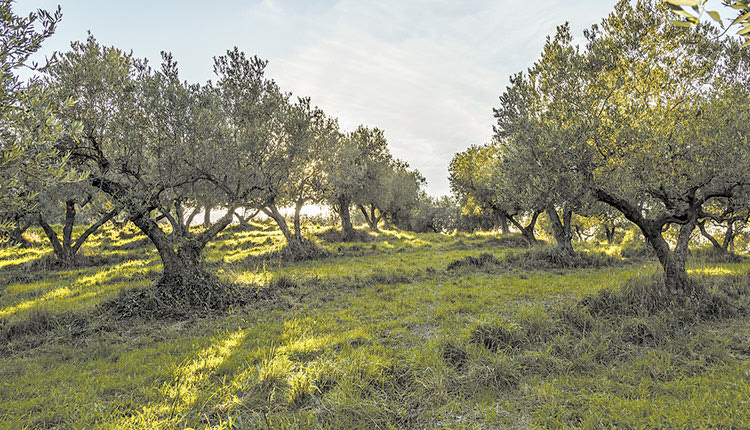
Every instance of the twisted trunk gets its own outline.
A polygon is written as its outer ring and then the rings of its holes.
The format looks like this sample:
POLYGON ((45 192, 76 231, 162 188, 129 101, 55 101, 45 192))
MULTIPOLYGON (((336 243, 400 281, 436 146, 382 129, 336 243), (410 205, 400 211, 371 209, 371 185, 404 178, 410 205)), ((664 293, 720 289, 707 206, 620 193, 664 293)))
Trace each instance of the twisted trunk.
POLYGON ((271 204, 261 209, 263 212, 272 219, 274 220, 282 232, 288 244, 292 237, 292 236, 285 218, 279 211, 275 204, 271 204))
POLYGON ((380 216, 376 216, 376 208, 374 205, 370 205, 369 210, 363 205, 357 205, 366 220, 370 229, 375 232, 379 232, 378 225, 379 222, 382 217, 382 212, 380 216))
POLYGON ((150 217, 148 213, 142 212, 131 216, 131 221, 147 236, 157 249, 163 266, 162 282, 169 282, 188 283, 198 278, 197 273, 202 272, 201 261, 201 254, 208 242, 213 239, 230 224, 235 210, 231 208, 222 218, 198 235, 189 234, 180 238, 176 245, 171 239, 159 226, 157 222, 150 217))
POLYGON ((501 233, 504 237, 510 233, 507 216, 503 212, 499 212, 499 220, 501 229, 501 233))
MULTIPOLYGON (((725 246, 719 243, 717 239, 712 235, 708 232, 705 226, 706 221, 702 221, 697 223, 697 225, 699 228, 701 235, 707 239, 712 244, 713 248, 717 253, 722 254, 727 254, 728 252, 727 246, 729 242, 725 239, 725 246)), ((729 227, 731 229, 731 223, 729 227)))
POLYGON ((541 213, 540 211, 534 211, 531 217, 527 226, 524 226, 512 216, 508 215, 507 218, 517 229, 519 229, 522 235, 530 245, 534 245, 538 242, 535 237, 534 231, 538 218, 541 213))
POLYGON ((557 211, 553 205, 549 205, 546 211, 547 215, 550 220, 553 230, 553 234, 557 244, 558 249, 567 255, 574 256, 575 252, 572 246, 572 235, 571 228, 572 210, 565 205, 563 207, 563 214, 562 219, 559 217, 557 211))
POLYGON ((664 217, 650 219, 643 216, 639 208, 622 199, 612 195, 602 190, 596 190, 597 199, 608 204, 622 212, 625 217, 637 225, 654 251, 663 269, 665 277, 665 287, 668 292, 674 294, 685 294, 689 292, 691 285, 686 269, 686 264, 688 252, 689 239, 697 223, 697 211, 693 208, 686 212, 681 224, 675 249, 671 250, 668 244, 662 235, 663 228, 669 220, 664 217))
POLYGON ((58 262, 65 267, 70 267, 76 264, 76 257, 83 243, 106 222, 113 218, 118 212, 116 209, 102 215, 94 224, 90 226, 79 236, 77 240, 73 241, 72 233, 76 217, 75 200, 68 200, 66 203, 66 214, 62 233, 63 237, 61 241, 55 231, 46 221, 41 213, 38 213, 37 218, 39 224, 45 233, 52 247, 58 262))
POLYGON ((250 226, 249 221, 257 215, 260 211, 256 209, 253 213, 249 215, 248 216, 246 212, 243 212, 243 216, 236 212, 238 211, 233 211, 233 216, 236 217, 241 227, 248 227, 250 226))
POLYGON ((690 285, 689 278, 686 269, 686 263, 687 259, 689 238, 692 231, 695 226, 694 222, 680 226, 677 244, 674 250, 670 249, 669 245, 664 239, 662 235, 660 226, 655 228, 654 224, 647 224, 645 230, 641 228, 647 241, 653 248, 664 271, 665 277, 665 287, 667 291, 676 294, 683 294, 687 293, 690 285))
POLYGON ((338 197, 336 204, 341 221, 342 225, 343 239, 346 241, 351 241, 355 239, 356 233, 352 225, 349 208, 350 210, 351 200, 348 196, 343 195, 338 197))

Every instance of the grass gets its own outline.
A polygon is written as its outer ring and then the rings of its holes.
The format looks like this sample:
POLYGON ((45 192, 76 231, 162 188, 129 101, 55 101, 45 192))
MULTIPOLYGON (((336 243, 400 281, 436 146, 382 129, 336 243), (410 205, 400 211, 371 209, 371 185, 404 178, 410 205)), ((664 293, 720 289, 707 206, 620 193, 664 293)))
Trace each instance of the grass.
POLYGON ((115 320, 96 309, 125 289, 146 287, 154 283, 161 269, 157 253, 135 232, 104 230, 93 237, 84 253, 98 257, 103 265, 50 272, 34 262, 51 252, 43 246, 0 251, 0 428, 342 428, 743 428, 750 420, 750 327, 746 262, 722 263, 694 262, 689 271, 707 286, 705 295, 685 304, 650 296, 657 264, 647 257, 623 261, 616 250, 584 246, 588 253, 574 264, 558 264, 549 250, 522 248, 522 242, 482 234, 449 236, 391 231, 371 234, 367 242, 339 243, 312 236, 313 243, 329 252, 327 257, 297 262, 281 258, 282 239, 278 231, 264 227, 224 233, 206 252, 207 263, 225 281, 242 284, 254 301, 223 313, 167 319, 130 318, 115 320))

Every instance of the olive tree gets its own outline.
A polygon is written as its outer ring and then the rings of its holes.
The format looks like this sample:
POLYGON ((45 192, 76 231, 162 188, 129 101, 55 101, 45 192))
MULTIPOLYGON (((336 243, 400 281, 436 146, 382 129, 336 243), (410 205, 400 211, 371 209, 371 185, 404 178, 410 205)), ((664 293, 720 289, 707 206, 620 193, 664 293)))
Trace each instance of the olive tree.
MULTIPOLYGON (((734 40, 718 40, 715 30, 706 24, 682 29, 669 24, 669 12, 660 5, 644 1, 634 3, 620 1, 609 16, 586 32, 587 45, 581 54, 563 43, 560 52, 576 53, 566 67, 573 78, 561 81, 558 89, 553 81, 539 93, 542 97, 556 97, 559 92, 576 96, 562 108, 551 106, 533 114, 547 119, 558 111, 566 116, 552 116, 552 123, 563 128, 553 134, 560 139, 537 139, 539 123, 531 123, 527 139, 545 143, 536 149, 537 154, 554 154, 556 174, 549 176, 564 182, 567 189, 589 191, 596 199, 613 207, 638 226, 658 258, 664 271, 666 288, 673 293, 688 293, 692 287, 685 268, 690 238, 698 222, 707 216, 707 209, 718 199, 741 198, 747 194, 750 183, 750 150, 747 139, 750 129, 749 61, 734 40), (677 233, 672 247, 663 234, 669 226, 676 226, 677 233)), ((518 104, 521 113, 526 105, 518 104)))
MULTIPOLYGON (((418 206, 421 192, 426 180, 417 169, 410 169, 408 163, 402 160, 394 159, 389 164, 379 183, 381 195, 379 205, 375 206, 381 218, 385 218, 388 223, 402 229, 409 229, 411 225, 411 219, 418 206)), ((374 215, 376 211, 372 210, 370 214, 374 215)), ((377 220, 374 225, 377 227, 377 220)))
POLYGON ((287 128, 291 138, 297 141, 295 154, 290 154, 293 159, 293 165, 284 183, 284 188, 282 192, 282 203, 294 207, 293 222, 294 231, 293 236, 295 242, 303 242, 301 219, 301 211, 305 205, 311 203, 316 204, 322 202, 324 198, 325 186, 324 166, 340 134, 338 121, 328 116, 319 108, 311 106, 309 98, 300 98, 292 107, 291 114, 288 118, 289 124, 287 128))
POLYGON ((526 176, 519 176, 511 171, 508 158, 502 156, 501 149, 496 143, 479 146, 471 146, 465 151, 456 154, 449 165, 449 179, 452 191, 460 204, 463 218, 473 219, 490 217, 490 228, 495 228, 499 225, 503 234, 508 234, 510 231, 508 223, 517 228, 529 244, 536 244, 535 229, 537 220, 545 208, 521 191, 519 180, 526 176))
MULTIPOLYGON (((259 186, 254 176, 239 168, 253 163, 255 155, 240 137, 240 129, 226 119, 218 89, 211 85, 200 86, 179 81, 176 63, 165 53, 161 69, 155 72, 147 64, 115 48, 100 46, 92 36, 87 41, 73 43, 71 48, 49 72, 49 82, 59 94, 75 98, 76 103, 65 112, 65 119, 80 122, 84 128, 79 138, 70 144, 71 156, 86 163, 90 170, 89 182, 122 207, 127 216, 150 240, 158 251, 164 267, 162 282, 186 284, 202 273, 200 259, 202 251, 232 220, 234 209, 248 198, 259 186), (205 229, 193 232, 186 223, 185 208, 203 200, 197 192, 216 194, 229 211, 205 229)), ((261 66, 245 71, 256 78, 250 90, 262 91, 267 84, 261 66)), ((265 112, 260 109, 254 112, 247 111, 246 121, 264 124, 265 112)))
POLYGON ((53 34, 61 18, 60 9, 52 13, 40 9, 23 18, 14 14, 11 0, 0 0, 0 101, 0 232, 11 235, 16 242, 25 242, 21 235, 27 224, 28 216, 37 202, 38 193, 50 184, 75 180, 75 175, 66 164, 67 156, 59 151, 56 145, 60 136, 75 131, 76 124, 66 125, 58 120, 54 113, 61 107, 69 104, 70 100, 58 101, 36 76, 24 82, 17 75, 17 70, 23 67, 38 68, 28 58, 39 49, 44 41, 53 34))
POLYGON ((460 204, 464 217, 489 217, 492 221, 491 229, 499 225, 503 234, 509 234, 508 218, 509 211, 516 212, 509 205, 509 196, 503 194, 499 188, 491 169, 497 166, 496 149, 489 145, 480 146, 472 145, 464 151, 455 154, 449 165, 449 181, 452 193, 460 204))
POLYGON ((78 261, 79 251, 88 238, 107 222, 118 214, 119 208, 113 206, 107 198, 98 190, 85 182, 80 182, 71 184, 56 184, 46 188, 39 196, 40 202, 35 214, 36 221, 45 233, 52 248, 58 264, 67 267, 75 265, 78 261), (77 238, 73 238, 73 228, 80 220, 79 212, 84 208, 90 212, 89 217, 92 221, 77 238), (61 237, 55 230, 50 221, 50 217, 63 219, 61 237))
MULTIPOLYGON (((682 27, 692 27, 700 23, 700 22, 705 13, 714 21, 722 27, 725 27, 724 23, 719 12, 715 10, 708 10, 707 7, 708 0, 662 0, 663 4, 670 9, 672 13, 682 18, 680 19, 671 21, 674 25, 682 27)), ((743 47, 750 45, 750 1, 746 0, 724 0, 723 5, 728 8, 734 9, 735 17, 728 25, 725 31, 731 27, 736 25, 738 26, 737 35, 741 36, 746 39, 743 47)))
POLYGON ((591 200, 591 196, 582 179, 580 166, 584 166, 587 153, 584 143, 591 126, 587 116, 578 114, 585 109, 588 102, 585 92, 585 86, 581 85, 583 75, 570 72, 581 69, 582 57, 572 43, 572 37, 567 25, 559 26, 554 37, 548 38, 539 61, 525 74, 521 73, 511 78, 511 85, 500 98, 501 106, 494 110, 497 123, 495 130, 496 143, 502 160, 498 171, 508 179, 499 182, 506 184, 506 193, 523 202, 523 206, 543 210, 549 219, 558 248, 569 256, 575 254, 571 242, 573 236, 572 225, 573 213, 582 209, 591 200))
POLYGON ((374 176, 376 171, 376 167, 391 160, 383 130, 359 126, 355 131, 341 135, 332 141, 330 154, 324 165, 325 185, 325 199, 339 216, 341 221, 344 240, 352 240, 357 236, 352 224, 350 212, 351 206, 359 201, 365 201, 375 185, 367 180, 377 180, 374 176))

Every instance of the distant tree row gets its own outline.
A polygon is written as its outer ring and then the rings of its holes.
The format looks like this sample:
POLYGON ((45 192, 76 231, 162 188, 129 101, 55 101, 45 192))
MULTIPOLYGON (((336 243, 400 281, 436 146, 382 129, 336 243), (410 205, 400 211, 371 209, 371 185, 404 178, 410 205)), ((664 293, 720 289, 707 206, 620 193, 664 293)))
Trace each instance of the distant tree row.
POLYGON ((157 248, 164 267, 164 279, 184 282, 198 269, 202 249, 236 218, 243 223, 259 212, 274 220, 291 248, 311 246, 304 237, 299 216, 305 204, 327 202, 339 215, 345 240, 355 238, 349 210, 358 208, 374 231, 382 221, 400 225, 411 223, 410 213, 416 209, 424 179, 418 172, 391 155, 383 130, 361 126, 351 132, 343 132, 336 121, 305 98, 294 98, 265 75, 266 62, 234 49, 214 60, 215 81, 200 85, 180 80, 176 61, 166 52, 158 69, 114 47, 101 46, 92 36, 78 43, 43 70, 43 75, 23 84, 14 73, 51 33, 61 16, 40 11, 29 20, 13 16, 10 1, 2 2, 3 50, 2 150, 0 162, 2 214, 7 239, 23 244, 22 232, 34 223, 42 227, 60 264, 73 265, 84 241, 106 222, 133 222, 157 248), (294 207, 292 226, 282 214, 282 207, 294 207), (189 228, 200 212, 204 214, 203 228, 189 228), (73 237, 73 225, 89 223, 79 237, 73 237), (34 33, 34 20, 43 20, 43 32, 34 33), (211 209, 221 209, 225 214, 211 221, 211 209), (62 221, 62 231, 57 231, 52 224, 62 221))
POLYGON ((557 245, 562 253, 573 254, 574 216, 599 216, 613 231, 618 215, 637 225, 663 267, 669 291, 686 293, 692 288, 685 267, 690 238, 698 228, 719 249, 727 250, 741 225, 746 225, 750 206, 750 58, 737 39, 719 37, 714 27, 702 23, 689 28, 672 25, 669 9, 660 2, 639 1, 634 3, 622 0, 602 22, 585 31, 586 42, 583 47, 575 46, 568 25, 559 26, 554 37, 548 37, 540 58, 527 72, 514 75, 494 112, 497 120, 493 142, 456 154, 450 167, 450 184, 461 205, 463 215, 481 215, 506 232, 509 224, 519 229, 530 242, 534 242, 534 226, 541 213, 547 216, 557 245), (725 228, 723 244, 713 237, 716 228, 706 229, 707 223, 725 228), (672 245, 664 235, 671 229, 677 233, 672 245))

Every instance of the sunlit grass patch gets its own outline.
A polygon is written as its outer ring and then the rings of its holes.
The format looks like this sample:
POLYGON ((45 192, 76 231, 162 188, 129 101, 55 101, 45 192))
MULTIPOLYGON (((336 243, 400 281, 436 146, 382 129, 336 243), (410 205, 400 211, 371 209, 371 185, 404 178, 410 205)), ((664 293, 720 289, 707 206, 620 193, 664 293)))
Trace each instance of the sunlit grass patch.
POLYGON ((8 286, 0 299, 0 318, 12 317, 16 318, 21 316, 26 311, 39 306, 43 306, 55 312, 63 312, 91 307, 104 300, 113 297, 120 290, 125 287, 143 286, 153 281, 157 273, 157 261, 153 260, 131 260, 110 267, 96 268, 75 269, 50 273, 46 279, 27 283, 18 283, 8 286))
POLYGON ((0 248, 0 270, 1 270, 11 267, 20 267, 30 262, 50 253, 48 249, 40 247, 27 248, 13 247, 7 248, 0 248))
POLYGON ((190 336, 170 328, 153 328, 142 335, 136 332, 126 337, 103 334, 84 341, 78 340, 72 345, 53 346, 51 351, 9 359, 0 357, 0 378, 5 386, 0 392, 0 425, 4 428, 28 427, 35 428, 48 428, 55 425, 75 428, 114 427, 120 419, 125 420, 138 414, 144 406, 161 399, 160 387, 171 379, 176 364, 186 361, 200 348, 207 346, 210 339, 190 336), (49 394, 38 392, 43 387, 49 394))
POLYGON ((689 266, 687 270, 689 274, 694 275, 725 276, 728 275, 737 275, 747 271, 747 264, 731 263, 726 263, 719 265, 703 265, 701 264, 689 266))
MULTIPOLYGON (((348 243, 315 241, 332 253, 325 258, 303 261, 282 260, 276 253, 285 244, 279 231, 264 225, 255 229, 224 232, 206 252, 206 266, 226 281, 240 283, 253 300, 225 312, 152 321, 145 317, 107 320, 103 314, 88 313, 95 305, 127 288, 149 288, 162 269, 157 254, 149 247, 120 249, 142 239, 135 230, 122 235, 107 228, 100 233, 104 251, 100 266, 45 273, 31 272, 1 288, 0 313, 21 306, 0 319, 6 327, 19 323, 16 343, 0 355, 0 428, 9 428, 319 428, 469 428, 590 427, 690 427, 690 418, 702 426, 714 423, 741 428, 750 375, 750 330, 742 306, 747 264, 690 264, 691 274, 708 283, 712 296, 700 303, 692 320, 684 309, 669 315, 619 311, 613 302, 630 298, 603 291, 620 291, 633 278, 648 278, 660 270, 656 261, 586 267, 464 267, 447 271, 449 263, 487 253, 500 261, 528 250, 510 245, 494 234, 418 234, 388 230, 372 234, 373 241, 348 243), (36 341, 24 343, 24 326, 36 341), (721 280, 724 274, 736 277, 729 284, 721 280)), ((606 247, 576 245, 576 250, 604 253, 606 247)), ((0 264, 18 257, 0 253, 0 264)), ((17 272, 0 268, 0 278, 17 272)), ((99 236, 89 245, 96 251, 99 236)))

